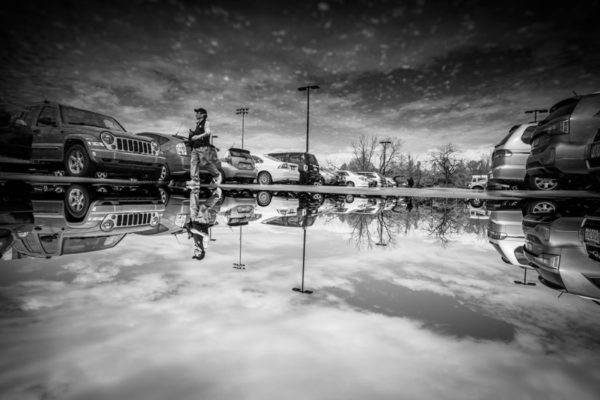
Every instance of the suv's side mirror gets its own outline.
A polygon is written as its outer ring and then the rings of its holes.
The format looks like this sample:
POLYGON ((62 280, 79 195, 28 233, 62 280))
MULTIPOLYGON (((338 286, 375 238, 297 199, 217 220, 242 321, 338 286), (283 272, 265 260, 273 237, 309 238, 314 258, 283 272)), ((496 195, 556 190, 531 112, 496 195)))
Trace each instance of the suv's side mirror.
POLYGON ((524 132, 521 137, 521 140, 526 144, 531 144, 533 132, 535 131, 536 127, 537 126, 531 126, 527 128, 526 128, 524 132))

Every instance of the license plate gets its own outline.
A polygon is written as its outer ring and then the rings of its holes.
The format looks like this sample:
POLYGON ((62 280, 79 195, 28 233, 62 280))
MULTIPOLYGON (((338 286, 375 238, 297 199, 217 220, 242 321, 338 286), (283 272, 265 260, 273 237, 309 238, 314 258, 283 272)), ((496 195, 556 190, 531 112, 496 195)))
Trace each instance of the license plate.
POLYGON ((584 231, 584 238, 585 242, 589 242, 595 244, 600 244, 600 231, 596 229, 589 228, 585 228, 584 231))
POLYGON ((590 158, 593 159, 600 158, 600 142, 596 142, 591 145, 590 156, 590 158))

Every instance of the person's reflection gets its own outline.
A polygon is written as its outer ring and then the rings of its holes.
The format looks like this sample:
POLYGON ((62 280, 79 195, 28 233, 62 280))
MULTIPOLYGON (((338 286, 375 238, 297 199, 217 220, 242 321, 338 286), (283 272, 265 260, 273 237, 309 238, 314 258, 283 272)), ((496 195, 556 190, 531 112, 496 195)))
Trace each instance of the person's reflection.
POLYGON ((216 224, 216 220, 223 200, 222 190, 218 187, 212 191, 209 198, 201 204, 200 194, 202 193, 200 188, 193 188, 190 193, 190 220, 185 227, 188 232, 188 238, 193 238, 194 244, 194 253, 192 258, 198 260, 204 259, 206 251, 206 246, 204 242, 204 238, 209 236, 209 228, 216 224))

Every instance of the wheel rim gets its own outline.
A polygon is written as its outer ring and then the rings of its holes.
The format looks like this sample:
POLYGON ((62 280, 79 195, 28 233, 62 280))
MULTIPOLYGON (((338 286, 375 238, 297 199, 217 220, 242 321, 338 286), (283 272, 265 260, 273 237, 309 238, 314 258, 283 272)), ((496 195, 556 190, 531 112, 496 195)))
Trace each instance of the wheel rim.
POLYGON ((160 172, 159 180, 164 181, 167 177, 167 169, 166 165, 163 165, 161 169, 161 174, 160 172))
POLYGON ((354 185, 354 183, 352 182, 348 182, 346 185, 346 186, 353 187, 354 185))
POLYGON ((542 177, 535 177, 534 180, 535 187, 541 190, 552 190, 556 188, 558 184, 557 180, 556 178, 542 177))
POLYGON ((80 213, 84 209, 85 205, 85 194, 79 189, 73 189, 69 192, 68 199, 68 203, 71 210, 75 213, 80 213))
POLYGON ((108 175, 106 172, 102 171, 98 172, 96 172, 96 177, 101 179, 105 179, 109 176, 108 175))
POLYGON ((168 195, 166 191, 163 189, 161 188, 159 189, 161 201, 164 204, 166 204, 168 199, 168 195))
POLYGON ((533 214, 547 214, 554 213, 555 211, 555 205, 549 202, 538 202, 533 206, 532 211, 533 214))
POLYGON ((78 174, 82 172, 84 167, 84 157, 83 153, 79 150, 75 150, 70 153, 68 163, 70 171, 76 174, 78 174))
POLYGON ((258 178, 259 184, 270 184, 271 181, 267 173, 261 173, 258 178))
POLYGON ((258 194, 258 199, 257 199, 260 204, 265 204, 270 200, 269 197, 269 193, 267 192, 262 192, 258 194))

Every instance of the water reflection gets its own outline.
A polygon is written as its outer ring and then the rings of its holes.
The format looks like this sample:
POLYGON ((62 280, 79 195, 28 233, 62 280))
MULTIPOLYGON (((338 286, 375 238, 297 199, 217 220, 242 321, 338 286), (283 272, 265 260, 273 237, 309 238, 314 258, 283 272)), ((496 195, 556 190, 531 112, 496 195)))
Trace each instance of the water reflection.
MULTIPOLYGON (((14 355, 3 362, 2 390, 15 398, 31 396, 34 387, 47 397, 82 398, 123 397, 152 397, 154 393, 229 398, 232 372, 241 380, 235 398, 253 387, 253 397, 270 397, 253 384, 255 374, 270 378, 277 394, 290 388, 300 390, 297 374, 323 384, 316 392, 335 394, 331 385, 349 385, 361 395, 346 392, 345 397, 377 397, 370 388, 386 383, 395 398, 423 374, 435 377, 436 394, 456 379, 484 391, 491 384, 502 397, 509 391, 536 398, 541 393, 570 393, 566 388, 579 387, 580 398, 595 398, 599 325, 592 287, 599 276, 596 271, 600 250, 600 207, 590 201, 490 201, 478 208, 461 199, 358 196, 310 193, 189 190, 165 187, 115 187, 79 184, 77 192, 67 186, 33 184, 2 188, 2 225, 4 254, 0 279, 0 351, 14 355), (123 237, 111 247, 97 242, 77 253, 64 252, 64 237, 103 238, 117 233, 123 237), (41 255, 17 251, 25 236, 58 233, 56 237, 35 241, 53 251, 41 255), (139 213, 149 207, 161 217, 132 226, 120 226, 128 215, 139 213), (556 375, 564 376, 559 385, 548 381, 545 391, 530 382, 556 375), (331 369, 347 376, 342 381, 330 377, 331 369), (560 263, 555 264, 547 255, 560 255, 560 263), (526 380, 514 380, 515 374, 529 376, 526 380), (68 215, 66 206, 79 216, 68 215), (205 383, 214 389, 206 394, 205 383)), ((435 393, 417 388, 414 397, 430 397, 435 393)))

